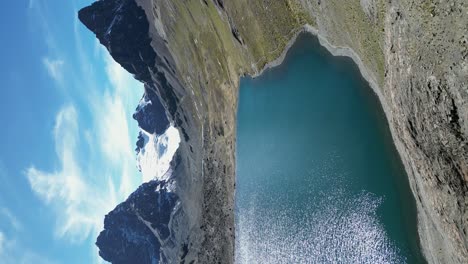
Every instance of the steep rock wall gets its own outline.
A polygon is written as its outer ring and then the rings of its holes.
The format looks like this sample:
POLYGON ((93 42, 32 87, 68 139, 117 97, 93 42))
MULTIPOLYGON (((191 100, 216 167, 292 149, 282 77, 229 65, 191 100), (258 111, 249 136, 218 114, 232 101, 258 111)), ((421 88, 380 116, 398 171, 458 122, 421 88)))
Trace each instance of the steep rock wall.
POLYGON ((391 124, 397 139, 401 156, 406 165, 412 189, 418 205, 418 227, 424 253, 429 263, 468 263, 468 185, 468 70, 467 66, 468 52, 467 46, 468 30, 468 3, 464 1, 401 1, 390 6, 385 24, 385 41, 386 69, 383 91, 392 113, 391 124))

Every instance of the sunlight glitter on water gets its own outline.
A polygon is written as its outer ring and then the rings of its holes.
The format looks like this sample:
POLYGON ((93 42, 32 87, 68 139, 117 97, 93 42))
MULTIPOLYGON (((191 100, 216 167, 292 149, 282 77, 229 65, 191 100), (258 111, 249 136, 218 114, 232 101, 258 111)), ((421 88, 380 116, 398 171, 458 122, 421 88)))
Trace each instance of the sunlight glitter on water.
POLYGON ((256 78, 242 78, 240 86, 238 112, 236 170, 236 263, 406 263, 424 263, 418 243, 416 207, 405 171, 394 146, 384 113, 376 96, 361 77, 358 69, 348 58, 332 57, 311 35, 301 35, 291 48, 282 64, 266 71, 256 78))
MULTIPOLYGON (((383 199, 367 192, 363 192, 350 198, 342 192, 338 191, 322 200, 320 204, 313 210, 305 209, 305 217, 298 221, 290 215, 292 209, 279 207, 278 210, 265 210, 257 206, 255 198, 251 200, 248 210, 239 211, 236 235, 236 263, 242 264, 265 263, 402 263, 406 261, 398 254, 398 250, 389 240, 382 225, 379 221, 376 212, 383 199)), ((272 202, 280 197, 271 197, 272 202)))

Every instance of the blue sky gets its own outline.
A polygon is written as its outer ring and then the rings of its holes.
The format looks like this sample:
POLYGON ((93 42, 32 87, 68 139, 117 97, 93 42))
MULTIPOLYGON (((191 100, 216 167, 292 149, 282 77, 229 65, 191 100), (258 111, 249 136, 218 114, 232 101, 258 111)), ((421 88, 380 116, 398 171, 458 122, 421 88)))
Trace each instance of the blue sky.
POLYGON ((0 257, 1 263, 101 263, 94 242, 96 236, 101 229, 104 215, 127 197, 144 180, 135 165, 134 143, 139 130, 131 116, 143 92, 143 87, 110 58, 105 49, 98 44, 93 35, 77 20, 77 12, 80 8, 90 4, 92 0, 22 0, 5 2, 0 14, 1 42, 1 74, 0 119, 1 123, 0 138, 0 257))

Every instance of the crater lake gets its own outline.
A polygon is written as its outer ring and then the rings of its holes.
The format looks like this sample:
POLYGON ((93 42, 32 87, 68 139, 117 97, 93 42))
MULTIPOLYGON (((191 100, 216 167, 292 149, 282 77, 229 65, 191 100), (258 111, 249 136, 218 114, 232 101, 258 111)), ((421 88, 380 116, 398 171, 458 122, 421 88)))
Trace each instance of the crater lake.
POLYGON ((255 78, 246 77, 241 80, 239 95, 237 137, 236 222, 236 263, 425 263, 420 252, 415 203, 404 168, 394 145, 384 112, 377 97, 350 58, 332 56, 311 34, 301 34, 289 50, 282 64, 267 70, 255 78))

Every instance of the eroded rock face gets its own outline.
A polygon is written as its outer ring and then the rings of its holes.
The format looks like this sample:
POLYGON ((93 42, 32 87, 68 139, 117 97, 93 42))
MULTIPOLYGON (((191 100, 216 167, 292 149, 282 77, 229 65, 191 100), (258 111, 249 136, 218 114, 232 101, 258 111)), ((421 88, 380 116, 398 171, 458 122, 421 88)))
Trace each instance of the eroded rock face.
POLYGON ((152 94, 156 93, 162 100, 166 109, 172 118, 175 118, 178 98, 175 94, 177 90, 175 86, 181 85, 174 79, 175 73, 173 67, 170 63, 171 57, 162 47, 156 52, 152 45, 153 40, 149 35, 150 30, 148 20, 144 10, 133 0, 102 0, 94 3, 90 6, 84 8, 79 11, 79 18, 86 27, 95 33, 101 44, 105 46, 111 55, 117 62, 137 79, 145 84, 145 90, 152 90, 155 92, 147 94, 152 99, 157 98, 152 94))
POLYGON ((180 208, 176 206, 179 201, 177 195, 170 190, 172 182, 153 180, 140 186, 127 200, 119 205, 105 217, 104 224, 104 229, 97 238, 96 244, 99 248, 99 253, 102 258, 112 263, 167 263, 167 258, 163 249, 162 251, 160 246, 171 242, 174 238, 169 226, 173 214, 180 208))
POLYGON ((168 128, 169 124, 165 110, 156 94, 152 90, 147 90, 143 96, 132 117, 138 122, 138 126, 145 131, 150 134, 156 133, 157 135, 161 134, 168 128))
POLYGON ((101 44, 105 46, 119 64, 129 72, 133 74, 136 79, 145 82, 150 81, 151 75, 148 68, 154 67, 156 55, 150 44, 151 40, 148 34, 149 30, 149 25, 144 11, 132 0, 108 0, 104 1, 97 1, 90 6, 79 10, 79 18, 86 27, 95 33, 101 44))
POLYGON ((418 206, 419 233, 425 256, 430 263, 468 263, 468 93, 468 46, 466 42, 468 19, 466 15, 468 8, 466 1, 453 1, 435 2, 409 1, 413 5, 407 5, 403 2, 394 4, 388 12, 386 24, 386 74, 384 91, 394 116, 391 121, 401 143, 400 152, 409 171, 410 181, 418 206))
POLYGON ((360 4, 361 4, 363 10, 368 18, 375 22, 377 19, 377 12, 378 12, 376 0, 360 0, 360 4))

